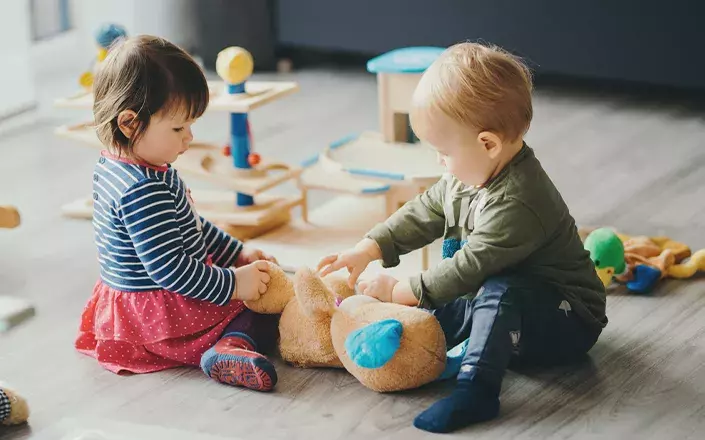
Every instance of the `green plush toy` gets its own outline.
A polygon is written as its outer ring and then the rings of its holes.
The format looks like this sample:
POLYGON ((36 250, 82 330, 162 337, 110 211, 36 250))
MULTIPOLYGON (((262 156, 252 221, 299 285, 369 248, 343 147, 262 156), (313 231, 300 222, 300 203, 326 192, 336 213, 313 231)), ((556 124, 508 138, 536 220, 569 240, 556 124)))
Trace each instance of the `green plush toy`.
POLYGON ((606 287, 610 284, 614 275, 624 273, 626 266, 623 242, 614 231, 608 228, 601 228, 593 231, 586 237, 584 244, 585 249, 590 252, 590 257, 596 267, 597 273, 600 279, 606 287))

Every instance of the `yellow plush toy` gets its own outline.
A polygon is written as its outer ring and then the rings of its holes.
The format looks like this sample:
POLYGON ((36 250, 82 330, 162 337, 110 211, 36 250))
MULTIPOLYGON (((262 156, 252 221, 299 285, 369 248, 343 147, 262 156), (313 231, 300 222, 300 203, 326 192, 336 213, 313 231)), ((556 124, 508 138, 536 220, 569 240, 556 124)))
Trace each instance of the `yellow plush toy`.
POLYGON ((438 379, 446 368, 446 341, 440 325, 432 314, 417 308, 380 302, 367 296, 355 295, 347 286, 345 280, 331 276, 322 279, 313 271, 307 268, 298 269, 292 282, 278 266, 272 265, 270 269, 271 281, 267 292, 258 301, 245 303, 249 308, 259 313, 281 313, 279 348, 284 361, 300 367, 343 367, 367 387, 377 392, 389 392, 415 388, 438 379))

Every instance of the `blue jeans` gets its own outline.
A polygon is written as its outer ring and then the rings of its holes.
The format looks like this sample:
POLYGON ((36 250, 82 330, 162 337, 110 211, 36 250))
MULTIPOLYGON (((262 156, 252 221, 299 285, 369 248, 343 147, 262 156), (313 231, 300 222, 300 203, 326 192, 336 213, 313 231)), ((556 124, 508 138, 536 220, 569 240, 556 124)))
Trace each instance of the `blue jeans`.
POLYGON ((551 285, 516 275, 489 277, 473 300, 459 299, 433 311, 445 334, 448 347, 453 347, 469 338, 467 349, 462 361, 458 378, 471 381, 478 381, 498 394, 505 371, 510 366, 538 365, 549 366, 570 363, 580 360, 593 346, 601 333, 601 329, 591 327, 572 311, 570 306, 561 294, 551 285))

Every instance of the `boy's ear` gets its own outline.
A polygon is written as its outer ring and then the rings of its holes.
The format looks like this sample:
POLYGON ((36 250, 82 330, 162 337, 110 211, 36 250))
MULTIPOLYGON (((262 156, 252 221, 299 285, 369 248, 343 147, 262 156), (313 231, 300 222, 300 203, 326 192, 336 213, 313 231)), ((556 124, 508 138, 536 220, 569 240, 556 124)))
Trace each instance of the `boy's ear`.
POLYGON ((117 119, 117 123, 119 128, 125 137, 129 139, 135 131, 137 120, 137 115, 134 111, 130 110, 124 110, 119 113, 117 119))
POLYGON ((499 156, 502 150, 503 146, 502 140, 499 136, 492 132, 486 131, 479 133, 478 141, 482 144, 488 153, 490 158, 494 159, 499 156))

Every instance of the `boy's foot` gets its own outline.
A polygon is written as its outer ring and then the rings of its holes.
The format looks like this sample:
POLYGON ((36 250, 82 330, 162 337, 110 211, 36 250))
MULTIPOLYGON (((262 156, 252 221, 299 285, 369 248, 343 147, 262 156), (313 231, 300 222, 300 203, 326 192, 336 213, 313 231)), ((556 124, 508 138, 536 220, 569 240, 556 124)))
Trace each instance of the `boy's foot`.
POLYGON ((220 382, 236 386, 240 386, 259 391, 271 391, 277 383, 277 375, 273 364, 263 355, 255 351, 254 345, 250 339, 243 335, 227 335, 218 341, 216 345, 204 353, 201 359, 201 367, 206 375, 220 382))
POLYGON ((414 419, 414 426, 423 430, 436 433, 448 433, 473 424, 493 419, 499 414, 499 400, 496 394, 487 391, 480 385, 466 381, 460 380, 450 396, 440 400, 414 419))

